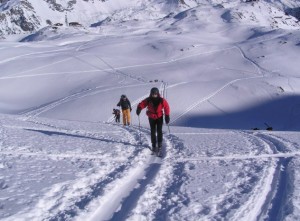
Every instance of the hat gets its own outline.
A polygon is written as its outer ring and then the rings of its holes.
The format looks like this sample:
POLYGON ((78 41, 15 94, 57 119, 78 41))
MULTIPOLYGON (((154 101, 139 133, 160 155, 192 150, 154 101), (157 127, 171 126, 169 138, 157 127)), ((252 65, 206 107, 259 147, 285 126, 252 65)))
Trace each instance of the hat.
POLYGON ((155 87, 153 87, 150 92, 150 95, 157 94, 159 94, 159 89, 155 87))

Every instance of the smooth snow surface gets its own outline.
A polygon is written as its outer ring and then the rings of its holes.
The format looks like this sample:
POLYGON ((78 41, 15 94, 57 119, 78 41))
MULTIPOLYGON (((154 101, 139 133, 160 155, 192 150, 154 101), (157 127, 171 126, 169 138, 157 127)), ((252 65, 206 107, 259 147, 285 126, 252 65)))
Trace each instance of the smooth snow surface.
POLYGON ((300 77, 299 72, 300 32, 293 27, 289 29, 272 29, 251 24, 247 25, 224 19, 227 9, 205 5, 156 20, 130 20, 112 24, 103 24, 99 27, 86 29, 60 28, 56 31, 46 28, 28 37, 22 42, 3 40, 0 45, 0 219, 4 221, 29 220, 118 220, 234 220, 238 221, 265 220, 300 220, 300 214, 300 159, 300 77), (149 150, 151 142, 148 120, 143 109, 139 119, 135 113, 137 104, 148 96, 151 87, 158 87, 171 106, 171 124, 164 126, 163 158, 154 157, 149 150), (132 103, 132 125, 127 127, 114 123, 112 113, 122 94, 126 94, 132 103))

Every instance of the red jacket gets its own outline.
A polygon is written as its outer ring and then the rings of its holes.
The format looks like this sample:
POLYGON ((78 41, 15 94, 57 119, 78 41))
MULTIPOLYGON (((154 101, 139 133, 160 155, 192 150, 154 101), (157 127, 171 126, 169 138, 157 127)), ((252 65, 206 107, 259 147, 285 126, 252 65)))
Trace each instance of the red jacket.
POLYGON ((157 107, 156 109, 152 101, 151 97, 149 97, 145 99, 138 104, 138 108, 143 109, 147 107, 147 111, 146 113, 149 118, 156 119, 161 118, 163 115, 163 110, 165 115, 170 115, 170 110, 168 102, 163 98, 161 97, 159 97, 159 102, 157 107))

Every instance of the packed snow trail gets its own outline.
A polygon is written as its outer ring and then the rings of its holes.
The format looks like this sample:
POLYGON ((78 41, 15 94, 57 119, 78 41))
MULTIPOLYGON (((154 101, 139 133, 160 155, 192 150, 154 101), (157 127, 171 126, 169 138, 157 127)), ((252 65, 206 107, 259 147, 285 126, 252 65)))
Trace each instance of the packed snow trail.
POLYGON ((107 220, 126 220, 126 216, 135 205, 139 195, 143 192, 145 187, 153 178, 160 168, 159 164, 161 160, 154 156, 149 156, 147 161, 130 169, 130 171, 126 172, 125 177, 114 183, 115 188, 113 188, 110 192, 105 194, 101 199, 101 203, 97 210, 93 214, 93 215, 87 219, 92 221, 107 220))
MULTIPOLYGON (((107 123, 100 125, 93 123, 81 123, 81 130, 77 130, 78 122, 66 121, 61 122, 40 118, 33 118, 29 121, 14 120, 21 125, 8 122, 2 125, 4 138, 7 132, 35 134, 42 144, 53 137, 57 142, 68 140, 73 142, 78 141, 97 144, 100 148, 88 153, 71 148, 71 152, 64 152, 61 146, 53 146, 47 151, 23 147, 17 151, 11 147, 7 146, 8 137, 4 139, 3 148, 0 155, 5 159, 33 160, 33 162, 44 161, 66 162, 70 161, 78 165, 91 167, 91 172, 82 171, 76 179, 62 181, 50 186, 45 193, 41 194, 37 203, 28 210, 4 219, 5 221, 16 220, 20 218, 34 220, 44 219, 51 220, 64 220, 70 217, 75 220, 128 220, 146 217, 152 220, 179 219, 218 219, 223 217, 233 220, 255 220, 268 214, 274 217, 281 213, 273 213, 282 206, 279 202, 287 203, 287 199, 280 195, 281 191, 286 192, 288 183, 284 183, 283 175, 289 176, 288 167, 286 173, 282 170, 283 160, 299 158, 300 154, 296 149, 291 149, 295 144, 279 138, 280 132, 272 133, 212 130, 197 132, 176 131, 181 128, 173 128, 175 134, 165 134, 163 143, 164 155, 162 159, 151 155, 147 146, 150 146, 150 129, 135 126, 125 127, 107 123), (216 153, 212 155, 199 152, 188 153, 198 142, 189 143, 184 140, 185 136, 193 136, 201 141, 205 137, 217 137, 211 143, 203 142, 210 148, 214 148, 216 142, 220 137, 223 143, 228 139, 233 142, 242 138, 246 140, 245 150, 250 150, 249 154, 237 148, 237 153, 232 153, 223 148, 219 151, 225 151, 223 155, 216 153), (209 192, 209 185, 202 182, 216 179, 210 173, 214 174, 214 168, 218 165, 229 165, 237 163, 242 169, 232 173, 232 179, 236 180, 237 186, 232 183, 227 183, 231 188, 223 190, 222 194, 217 196, 214 192, 209 192), (213 195, 205 198, 205 192, 197 192, 208 202, 200 201, 207 206, 202 211, 191 216, 187 211, 193 206, 193 197, 189 191, 189 185, 196 181, 198 188, 203 188, 213 195), (97 152, 106 146, 111 147, 117 151, 122 151, 127 157, 118 154, 114 157, 108 156, 109 152, 102 154, 97 152), (138 143, 141 132, 142 144, 138 143), (192 171, 197 172, 197 176, 191 175, 192 171), (106 130, 99 130, 99 126, 106 128, 106 130), (91 127, 95 129, 87 129, 84 125, 91 127), (271 207, 271 203, 279 206, 271 207), (272 203, 278 199, 277 204, 272 203), (240 205, 236 206, 236 200, 240 205)), ((22 143, 26 144, 28 138, 24 138, 22 143)))
MULTIPOLYGON (((147 154, 134 163, 131 168, 124 172, 124 173, 120 179, 116 179, 101 198, 99 200, 95 200, 98 202, 96 208, 94 209, 85 216, 79 216, 78 220, 86 219, 91 220, 126 220, 126 216, 129 214, 131 209, 135 207, 140 195, 144 192, 145 187, 154 179, 159 170, 162 159, 151 155, 149 150, 145 148, 147 154)), ((150 138, 148 130, 142 129, 142 136, 143 144, 140 146, 149 145, 150 147, 150 138)), ((136 134, 138 129, 134 127, 124 128, 131 132, 136 134)))

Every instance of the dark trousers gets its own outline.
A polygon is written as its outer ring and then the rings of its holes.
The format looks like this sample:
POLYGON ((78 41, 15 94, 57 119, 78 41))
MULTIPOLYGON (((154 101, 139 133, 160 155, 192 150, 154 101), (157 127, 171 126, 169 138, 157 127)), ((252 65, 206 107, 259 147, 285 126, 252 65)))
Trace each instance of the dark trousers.
POLYGON ((151 138, 152 146, 155 146, 157 140, 158 144, 161 144, 163 139, 162 127, 163 125, 163 117, 156 119, 149 118, 149 120, 151 131, 151 138), (157 138, 156 136, 157 133, 157 138))

